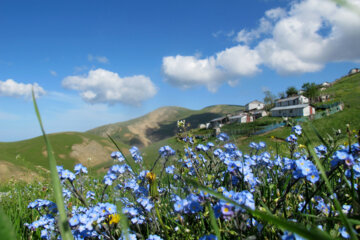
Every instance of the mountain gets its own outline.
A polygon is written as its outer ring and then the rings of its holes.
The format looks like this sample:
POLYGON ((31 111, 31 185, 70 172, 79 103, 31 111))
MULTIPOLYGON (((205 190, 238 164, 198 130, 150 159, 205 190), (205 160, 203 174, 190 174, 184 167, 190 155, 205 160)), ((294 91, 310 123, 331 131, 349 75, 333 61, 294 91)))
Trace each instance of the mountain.
POLYGON ((214 105, 198 110, 194 110, 178 107, 163 107, 155 110, 141 117, 132 120, 101 126, 88 131, 88 133, 94 134, 105 138, 108 134, 116 140, 124 143, 128 145, 148 146, 152 143, 162 140, 175 135, 177 130, 177 120, 184 120, 190 124, 190 128, 197 128, 200 124, 205 123, 213 119, 224 115, 228 113, 233 113, 244 109, 244 106, 234 105, 214 105))

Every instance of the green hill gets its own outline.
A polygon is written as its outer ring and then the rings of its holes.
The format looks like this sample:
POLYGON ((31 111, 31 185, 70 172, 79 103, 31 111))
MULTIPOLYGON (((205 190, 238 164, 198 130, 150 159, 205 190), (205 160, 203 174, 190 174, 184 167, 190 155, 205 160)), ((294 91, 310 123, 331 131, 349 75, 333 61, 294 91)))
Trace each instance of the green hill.
POLYGON ((175 135, 177 128, 177 121, 184 119, 189 123, 191 128, 197 128, 200 124, 205 123, 213 119, 224 115, 224 114, 236 112, 245 109, 241 106, 235 105, 217 105, 213 106, 210 106, 200 110, 194 110, 178 107, 163 107, 141 117, 129 121, 116 123, 103 126, 90 130, 87 132, 104 137, 108 134, 116 140, 129 145, 148 146, 152 143, 154 143, 175 135))
MULTIPOLYGON (((347 141, 346 130, 346 124, 350 125, 351 130, 359 131, 360 127, 360 74, 355 74, 350 76, 346 76, 334 81, 333 85, 324 91, 323 94, 329 94, 332 98, 330 102, 342 102, 344 105, 344 110, 319 119, 301 123, 302 127, 308 132, 312 141, 319 144, 321 143, 312 129, 311 124, 319 131, 322 136, 333 135, 336 130, 340 129, 342 133, 340 137, 343 139, 343 143, 347 141)), ((237 144, 243 149, 248 149, 248 146, 251 141, 266 141, 271 146, 275 147, 274 140, 271 140, 271 136, 281 139, 287 137, 291 131, 290 127, 283 127, 265 134, 248 137, 240 136, 233 136, 237 144)), ((268 117, 250 124, 257 125, 255 124, 261 125, 264 121, 275 122, 282 119, 281 118, 268 117)), ((227 130, 237 127, 235 124, 234 126, 226 126, 227 130)))
MULTIPOLYGON (((0 180, 6 180, 12 177, 17 179, 28 180, 40 178, 47 175, 48 163, 46 149, 43 137, 40 136, 35 138, 16 142, 0 142, 0 180)), ((72 169, 76 163, 81 163, 89 167, 97 165, 109 159, 109 154, 115 149, 112 143, 107 139, 87 133, 71 132, 51 134, 49 136, 57 161, 57 164, 72 169)), ((121 146, 126 153, 128 147, 122 144, 121 146)))

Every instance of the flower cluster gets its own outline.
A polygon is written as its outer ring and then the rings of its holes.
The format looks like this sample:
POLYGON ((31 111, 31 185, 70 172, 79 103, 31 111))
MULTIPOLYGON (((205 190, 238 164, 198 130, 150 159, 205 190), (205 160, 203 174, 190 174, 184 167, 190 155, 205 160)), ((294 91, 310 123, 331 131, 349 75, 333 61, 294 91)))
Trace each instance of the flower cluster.
POLYGON ((319 173, 315 165, 309 160, 303 159, 295 160, 296 168, 293 173, 293 175, 295 179, 304 177, 309 181, 312 183, 314 183, 318 181, 319 179, 319 173))

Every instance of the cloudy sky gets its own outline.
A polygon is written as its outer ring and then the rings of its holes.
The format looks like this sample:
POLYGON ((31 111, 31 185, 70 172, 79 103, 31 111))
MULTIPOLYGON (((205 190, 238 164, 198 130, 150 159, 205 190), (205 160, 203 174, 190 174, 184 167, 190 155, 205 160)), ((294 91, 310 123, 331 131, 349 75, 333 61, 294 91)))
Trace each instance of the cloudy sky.
POLYGON ((101 125, 135 118, 163 106, 178 106, 195 109, 217 104, 236 104, 243 105, 254 99, 263 100, 263 90, 269 90, 276 94, 291 86, 299 88, 306 82, 317 82, 332 81, 346 74, 351 68, 360 66, 360 0, 348 0, 346 6, 338 6, 333 0, 299 0, 295 1, 277 0, 186 0, 178 1, 160 0, 106 1, 94 0, 32 1, 2 0, 0 7, 0 141, 14 141, 39 136, 40 132, 31 101, 31 89, 34 88, 47 132, 84 131, 101 125))

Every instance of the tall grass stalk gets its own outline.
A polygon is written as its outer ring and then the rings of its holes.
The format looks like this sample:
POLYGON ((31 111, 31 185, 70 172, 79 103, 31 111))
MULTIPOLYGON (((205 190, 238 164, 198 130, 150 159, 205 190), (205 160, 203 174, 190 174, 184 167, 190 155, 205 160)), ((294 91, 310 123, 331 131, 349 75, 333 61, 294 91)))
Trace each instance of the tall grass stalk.
POLYGON ((49 140, 45 132, 42 122, 40 114, 35 97, 34 90, 32 90, 32 97, 35 110, 40 126, 44 139, 46 145, 51 175, 52 184, 57 207, 59 212, 59 227, 61 235, 64 240, 69 240, 74 239, 69 225, 65 210, 64 202, 62 194, 62 188, 58 174, 56 166, 56 160, 49 140))

